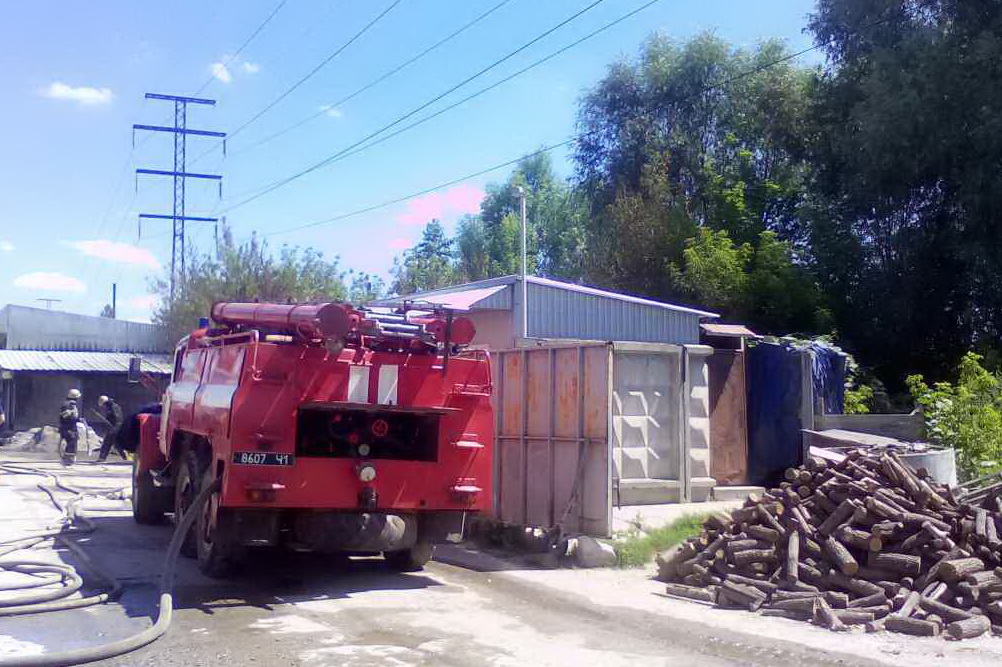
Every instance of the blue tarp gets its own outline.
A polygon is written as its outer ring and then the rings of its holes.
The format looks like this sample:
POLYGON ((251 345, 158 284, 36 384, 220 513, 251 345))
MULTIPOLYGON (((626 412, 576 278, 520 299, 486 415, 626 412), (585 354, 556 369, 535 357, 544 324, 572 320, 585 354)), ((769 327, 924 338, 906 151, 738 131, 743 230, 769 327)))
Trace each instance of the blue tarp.
POLYGON ((802 456, 802 441, 800 417, 801 397, 801 355, 806 353, 791 346, 768 343, 760 343, 747 350, 748 434, 748 461, 749 483, 773 486, 779 482, 786 468, 800 464, 802 456))
POLYGON ((813 342, 807 347, 813 352, 812 375, 812 381, 816 408, 821 408, 825 414, 842 414, 844 409, 845 373, 846 366, 845 355, 838 350, 822 343, 813 342))

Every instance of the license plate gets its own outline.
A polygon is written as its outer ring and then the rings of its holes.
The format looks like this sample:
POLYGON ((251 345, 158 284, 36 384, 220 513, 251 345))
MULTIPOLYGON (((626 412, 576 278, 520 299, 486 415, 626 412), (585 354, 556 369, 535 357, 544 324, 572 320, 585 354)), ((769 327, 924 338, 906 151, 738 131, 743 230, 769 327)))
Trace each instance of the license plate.
POLYGON ((294 464, 294 455, 288 454, 265 452, 234 452, 233 457, 233 463, 247 465, 267 465, 290 466, 294 464))

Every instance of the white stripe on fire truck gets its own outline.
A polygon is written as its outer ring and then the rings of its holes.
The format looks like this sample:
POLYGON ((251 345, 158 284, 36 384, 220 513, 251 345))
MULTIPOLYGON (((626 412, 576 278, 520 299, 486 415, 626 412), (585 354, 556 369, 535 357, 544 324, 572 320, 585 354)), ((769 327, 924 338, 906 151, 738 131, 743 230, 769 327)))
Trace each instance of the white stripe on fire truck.
POLYGON ((355 365, 351 365, 349 371, 347 401, 357 403, 369 403, 369 378, 370 370, 368 366, 355 365))
POLYGON ((398 371, 399 367, 396 365, 381 365, 379 369, 377 395, 377 399, 377 404, 394 405, 398 404, 398 371))

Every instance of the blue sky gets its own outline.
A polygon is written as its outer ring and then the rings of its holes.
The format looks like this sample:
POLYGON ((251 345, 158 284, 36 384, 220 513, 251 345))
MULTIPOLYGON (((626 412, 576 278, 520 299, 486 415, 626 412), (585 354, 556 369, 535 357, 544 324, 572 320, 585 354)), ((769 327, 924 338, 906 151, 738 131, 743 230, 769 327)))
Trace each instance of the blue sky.
MULTIPOLYGON (((201 95, 219 100, 215 107, 189 106, 189 126, 230 132, 248 120, 391 4, 391 0, 290 0, 237 58, 230 57, 278 4, 278 0, 39 2, 0 5, 0 129, 5 158, 0 164, 0 302, 40 306, 39 297, 61 298, 63 309, 95 315, 110 298, 111 282, 119 283, 119 316, 143 321, 149 317, 148 277, 162 274, 170 259, 169 221, 151 222, 137 240, 137 213, 169 213, 172 188, 165 178, 132 175, 137 166, 170 169, 171 147, 168 135, 132 139, 132 123, 165 124, 173 111, 167 103, 143 99, 146 92, 192 94, 209 81, 201 95)), ((570 137, 578 98, 617 58, 634 56, 643 40, 655 30, 681 40, 707 29, 740 46, 777 36, 797 50, 812 44, 802 30, 813 3, 808 0, 719 0, 703 3, 662 0, 638 15, 520 77, 413 130, 235 208, 245 195, 333 154, 459 82, 589 4, 591 0, 513 0, 459 37, 372 89, 275 140, 255 148, 246 147, 324 108, 434 43, 500 0, 403 0, 379 22, 308 81, 229 141, 227 158, 218 149, 192 164, 216 140, 194 139, 189 142, 189 170, 224 174, 222 202, 215 184, 189 181, 188 215, 224 212, 237 237, 261 232, 275 248, 284 243, 315 246, 347 267, 386 275, 394 256, 416 240, 428 215, 437 214, 449 225, 476 205, 486 183, 503 179, 507 171, 495 172, 432 195, 307 230, 282 234, 289 227, 330 217, 415 192, 570 137)), ((429 113, 515 71, 643 4, 646 0, 606 0, 556 32, 425 111, 429 113)), ((206 248, 212 241, 212 227, 192 223, 189 242, 206 248)), ((564 153, 555 152, 555 164, 565 177, 572 171, 564 153)))

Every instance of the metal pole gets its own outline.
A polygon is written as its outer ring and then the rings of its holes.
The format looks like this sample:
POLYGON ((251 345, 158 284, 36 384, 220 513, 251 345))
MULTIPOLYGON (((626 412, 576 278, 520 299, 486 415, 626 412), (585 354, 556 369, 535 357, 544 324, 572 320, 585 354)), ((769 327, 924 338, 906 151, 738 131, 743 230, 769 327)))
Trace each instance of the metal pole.
POLYGON ((522 330, 522 339, 528 338, 527 305, 527 224, 526 201, 526 189, 519 185, 517 189, 520 197, 521 217, 521 308, 522 330))
POLYGON ((117 283, 112 283, 112 292, 111 315, 112 319, 117 319, 117 283))

